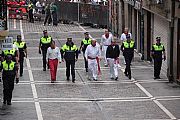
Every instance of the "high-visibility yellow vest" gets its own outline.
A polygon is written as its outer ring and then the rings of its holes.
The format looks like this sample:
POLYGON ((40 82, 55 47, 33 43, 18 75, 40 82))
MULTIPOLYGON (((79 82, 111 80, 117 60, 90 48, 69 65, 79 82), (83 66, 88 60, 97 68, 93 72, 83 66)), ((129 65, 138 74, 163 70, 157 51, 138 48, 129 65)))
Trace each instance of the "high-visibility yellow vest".
POLYGON ((15 55, 15 51, 16 51, 14 47, 13 49, 9 50, 3 50, 3 52, 5 56, 10 55, 14 56, 15 55))
POLYGON ((134 41, 131 40, 129 44, 127 41, 125 41, 123 42, 124 46, 124 48, 133 48, 134 46, 134 41))
POLYGON ((84 39, 82 40, 84 45, 90 45, 92 40, 90 39, 86 40, 84 39))
POLYGON ((153 45, 154 51, 163 51, 164 45, 162 44, 158 46, 158 45, 155 44, 153 45))
POLYGON ((67 46, 65 43, 61 49, 65 52, 71 51, 75 51, 79 48, 76 47, 76 45, 73 45, 70 50, 70 46, 67 46))
POLYGON ((15 62, 11 61, 11 63, 9 65, 6 61, 6 60, 2 62, 3 70, 8 71, 9 70, 13 70, 15 66, 15 62))
POLYGON ((15 45, 19 48, 24 48, 25 42, 19 42, 21 43, 15 42, 15 45))
POLYGON ((29 10, 32 9, 33 9, 33 4, 32 3, 28 5, 29 10))
POLYGON ((50 36, 46 38, 42 37, 41 36, 41 40, 42 44, 49 44, 51 41, 51 37, 50 36))

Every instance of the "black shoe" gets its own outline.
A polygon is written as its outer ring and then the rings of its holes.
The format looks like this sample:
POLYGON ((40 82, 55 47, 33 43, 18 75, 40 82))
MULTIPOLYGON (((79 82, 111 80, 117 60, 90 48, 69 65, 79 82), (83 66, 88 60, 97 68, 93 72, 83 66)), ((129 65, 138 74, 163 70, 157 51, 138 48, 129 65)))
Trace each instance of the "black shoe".
POLYGON ((112 77, 109 79, 114 80, 114 78, 112 77))
POLYGON ((66 80, 69 81, 70 79, 69 80, 68 76, 66 80))
POLYGON ((154 77, 154 79, 162 79, 159 77, 154 77))
POLYGON ((125 71, 124 73, 127 78, 128 76, 128 75, 125 71))
POLYGON ((45 67, 44 69, 43 67, 43 71, 46 71, 45 67))
POLYGON ((115 80, 118 80, 118 77, 116 77, 115 80))
POLYGON ((128 78, 131 79, 131 75, 129 75, 128 78))
POLYGON ((93 78, 94 81, 97 81, 97 79, 93 78))
POLYGON ((11 102, 7 102, 7 105, 11 105, 12 103, 11 102))
POLYGON ((3 104, 6 104, 6 101, 3 101, 3 104))
POLYGON ((73 79, 72 82, 75 83, 75 79, 73 79))
POLYGON ((86 67, 86 72, 88 72, 88 69, 86 67))
POLYGON ((24 76, 22 75, 24 74, 20 74, 20 77, 24 76))

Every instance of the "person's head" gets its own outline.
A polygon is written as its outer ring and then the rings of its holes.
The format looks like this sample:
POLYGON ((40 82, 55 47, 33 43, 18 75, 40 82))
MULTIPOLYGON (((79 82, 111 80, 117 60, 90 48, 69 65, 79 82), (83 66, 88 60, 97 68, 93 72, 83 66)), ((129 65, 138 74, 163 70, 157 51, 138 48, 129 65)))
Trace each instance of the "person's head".
POLYGON ((90 33, 86 32, 83 34, 85 35, 85 39, 89 39, 89 34, 90 33))
POLYGON ((44 37, 48 37, 48 33, 47 30, 45 30, 43 31, 44 37))
POLYGON ((130 34, 128 34, 127 33, 126 38, 128 42, 132 40, 131 39, 130 34))
POLYGON ((109 30, 107 29, 105 29, 105 35, 109 35, 109 30))
POLYGON ((6 57, 6 61, 9 62, 12 60, 12 56, 11 55, 7 55, 6 57))
POLYGON ((125 28, 124 31, 125 34, 128 34, 128 28, 125 28))
POLYGON ((158 45, 159 43, 160 45, 161 37, 156 37, 156 41, 158 45))
POLYGON ((55 41, 52 40, 50 44, 51 48, 54 49, 55 49, 55 41))
POLYGON ((96 40, 94 39, 92 39, 91 44, 94 48, 96 45, 96 40))
POLYGON ((116 45, 116 39, 114 38, 111 42, 112 47, 113 46, 116 45))
POLYGON ((21 39, 21 35, 17 35, 17 42, 21 42, 22 38, 21 39))
POLYGON ((70 46, 72 43, 72 38, 70 37, 68 39, 67 37, 67 42, 70 46))

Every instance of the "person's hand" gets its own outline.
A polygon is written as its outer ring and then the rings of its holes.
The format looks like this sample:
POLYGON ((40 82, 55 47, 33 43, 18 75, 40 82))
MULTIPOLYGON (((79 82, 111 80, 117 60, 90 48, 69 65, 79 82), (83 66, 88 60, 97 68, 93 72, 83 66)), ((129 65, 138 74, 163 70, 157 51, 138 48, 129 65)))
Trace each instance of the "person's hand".
POLYGON ((39 54, 41 54, 41 50, 39 48, 39 54))
POLYGON ((62 62, 64 62, 64 59, 62 59, 62 62))
POLYGON ((58 62, 61 63, 61 61, 58 62))
POLYGON ((27 54, 25 56, 27 59, 27 54))
POLYGON ((19 78, 16 78, 16 84, 20 83, 19 82, 19 78))
POLYGON ((101 61, 103 59, 99 57, 99 61, 101 61))
POLYGON ((166 60, 166 56, 164 54, 164 62, 166 60))
POLYGON ((79 59, 77 58, 74 60, 77 61, 79 59))

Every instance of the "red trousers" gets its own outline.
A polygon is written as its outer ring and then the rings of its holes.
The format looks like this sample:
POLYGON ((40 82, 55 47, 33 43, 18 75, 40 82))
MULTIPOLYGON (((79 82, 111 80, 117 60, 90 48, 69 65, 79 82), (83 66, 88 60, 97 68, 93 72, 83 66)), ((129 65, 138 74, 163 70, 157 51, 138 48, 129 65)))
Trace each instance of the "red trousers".
POLYGON ((56 76, 58 63, 58 59, 49 59, 49 64, 51 77, 51 81, 56 81, 56 76))

